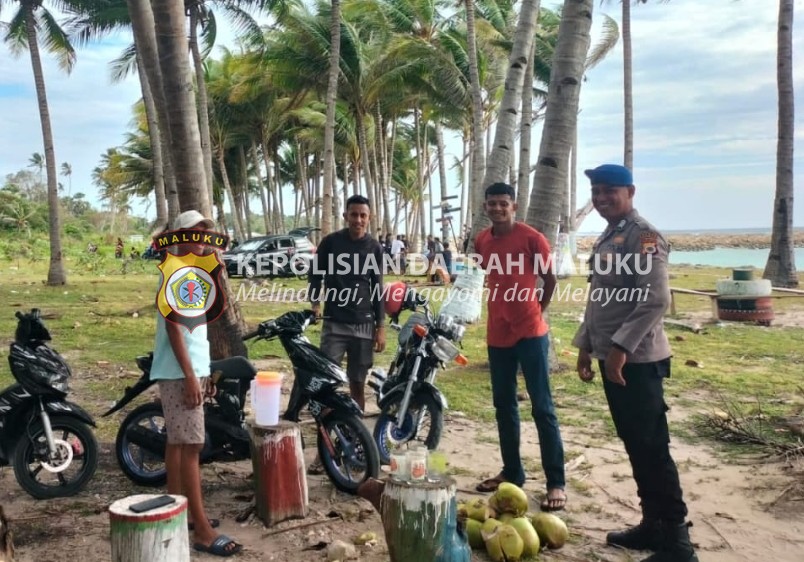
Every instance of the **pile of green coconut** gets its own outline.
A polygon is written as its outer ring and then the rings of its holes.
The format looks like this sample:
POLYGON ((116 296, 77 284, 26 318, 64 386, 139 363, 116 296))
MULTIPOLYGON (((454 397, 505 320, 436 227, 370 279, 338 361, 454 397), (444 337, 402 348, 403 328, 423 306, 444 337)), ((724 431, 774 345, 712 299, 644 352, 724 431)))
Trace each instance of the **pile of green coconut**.
POLYGON ((535 558, 543 546, 552 549, 561 548, 569 538, 569 531, 564 521, 553 514, 541 512, 534 515, 528 512, 528 500, 524 491, 516 485, 503 482, 487 502, 483 499, 478 499, 468 503, 458 502, 458 517, 465 526, 469 543, 472 549, 485 549, 493 562, 515 562, 521 559, 535 558))

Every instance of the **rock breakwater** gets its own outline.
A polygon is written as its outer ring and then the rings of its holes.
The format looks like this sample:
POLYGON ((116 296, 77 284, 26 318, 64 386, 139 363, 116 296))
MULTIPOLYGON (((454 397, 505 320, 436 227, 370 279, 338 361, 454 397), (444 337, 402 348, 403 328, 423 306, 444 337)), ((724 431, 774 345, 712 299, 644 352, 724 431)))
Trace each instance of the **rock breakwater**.
MULTIPOLYGON (((771 234, 718 234, 704 233, 699 235, 695 234, 671 234, 666 237, 673 250, 684 251, 701 251, 719 248, 764 249, 770 248, 771 240, 771 234)), ((586 252, 590 251, 596 239, 594 236, 583 236, 576 239, 579 252, 586 252)), ((793 238, 795 247, 804 247, 804 231, 794 231, 793 238)))

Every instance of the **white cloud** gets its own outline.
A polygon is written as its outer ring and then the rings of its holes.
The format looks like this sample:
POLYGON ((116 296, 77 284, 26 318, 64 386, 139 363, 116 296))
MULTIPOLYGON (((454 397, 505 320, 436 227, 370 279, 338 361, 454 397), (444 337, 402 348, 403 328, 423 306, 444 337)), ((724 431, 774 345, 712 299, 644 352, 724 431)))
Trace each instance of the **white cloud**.
MULTIPOLYGON (((776 32, 777 2, 770 0, 674 0, 665 4, 652 0, 631 9, 634 53, 635 161, 639 209, 661 229, 770 226, 775 175, 776 125, 776 32)), ((110 84, 108 63, 124 48, 128 40, 123 34, 78 52, 78 63, 72 76, 65 76, 47 54, 43 56, 58 162, 70 162, 73 167, 73 192, 83 191, 94 199, 90 176, 105 149, 120 144, 130 125, 132 105, 140 98, 139 85, 134 76, 119 84, 110 84)), ((582 90, 579 136, 579 200, 587 195, 587 182, 582 170, 607 161, 622 161, 622 56, 620 47, 589 74, 582 90)), ((0 178, 25 167, 32 152, 42 152, 41 133, 28 53, 15 60, 0 44, 0 178)), ((804 154, 804 73, 799 60, 796 69, 797 116, 796 154, 804 154)), ((799 12, 794 28, 795 54, 804 53, 804 0, 795 1, 799 12)), ((595 35, 603 11, 620 21, 619 0, 601 8, 595 0, 595 35)), ((799 189, 796 206, 797 224, 804 224, 804 193, 799 189)), ((234 44, 225 23, 221 22, 219 44, 234 44)), ((582 230, 598 230, 604 226, 598 217, 590 217, 582 230)), ((533 161, 539 148, 541 129, 534 126, 533 161)), ((450 153, 460 154, 460 142, 449 142, 450 153)), ((804 168, 799 157, 796 172, 801 186, 804 168)))

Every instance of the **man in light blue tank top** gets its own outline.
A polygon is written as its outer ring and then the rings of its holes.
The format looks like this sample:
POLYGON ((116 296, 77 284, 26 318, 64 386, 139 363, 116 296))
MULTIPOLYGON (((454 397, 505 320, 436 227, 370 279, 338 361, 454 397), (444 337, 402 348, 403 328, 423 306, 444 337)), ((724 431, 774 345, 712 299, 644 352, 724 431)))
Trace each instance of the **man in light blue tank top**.
MULTIPOLYGON (((184 494, 188 499, 189 516, 195 549, 221 556, 228 556, 241 550, 242 546, 225 535, 218 535, 214 529, 220 522, 207 517, 203 503, 200 470, 200 455, 205 439, 203 402, 205 390, 213 391, 209 378, 210 370, 210 355, 206 324, 197 325, 192 331, 182 324, 167 320, 157 311, 157 324, 151 378, 158 381, 167 431, 166 464, 168 493, 173 494, 184 494)), ((213 227, 214 223, 197 211, 191 210, 180 214, 173 225, 174 230, 184 229, 205 230, 213 227)), ((179 256, 190 253, 200 256, 210 253, 210 247, 194 243, 181 243, 167 248, 170 253, 179 256)))

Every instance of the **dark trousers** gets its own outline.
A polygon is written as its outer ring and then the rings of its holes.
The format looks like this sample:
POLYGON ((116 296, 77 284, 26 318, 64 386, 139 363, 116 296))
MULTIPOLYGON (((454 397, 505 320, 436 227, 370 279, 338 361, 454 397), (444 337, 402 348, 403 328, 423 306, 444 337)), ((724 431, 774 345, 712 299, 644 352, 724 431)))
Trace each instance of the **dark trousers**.
POLYGON ((517 373, 521 366, 532 407, 532 414, 538 432, 542 464, 546 477, 548 489, 565 487, 563 444, 551 395, 548 374, 548 354, 549 338, 545 336, 521 339, 513 348, 488 347, 493 399, 495 409, 503 467, 503 474, 506 480, 521 486, 526 479, 520 456, 520 420, 517 396, 517 373))
MULTIPOLYGON (((604 389, 614 424, 629 457, 641 502, 644 519, 661 520, 675 524, 683 523, 688 511, 683 500, 677 468, 669 450, 669 432, 666 414, 667 408, 663 395, 663 380, 670 375, 670 358, 658 362, 626 364, 622 372, 627 385, 621 386, 610 382, 604 377, 604 389)), ((604 361, 600 361, 600 373, 605 373, 604 361)))

